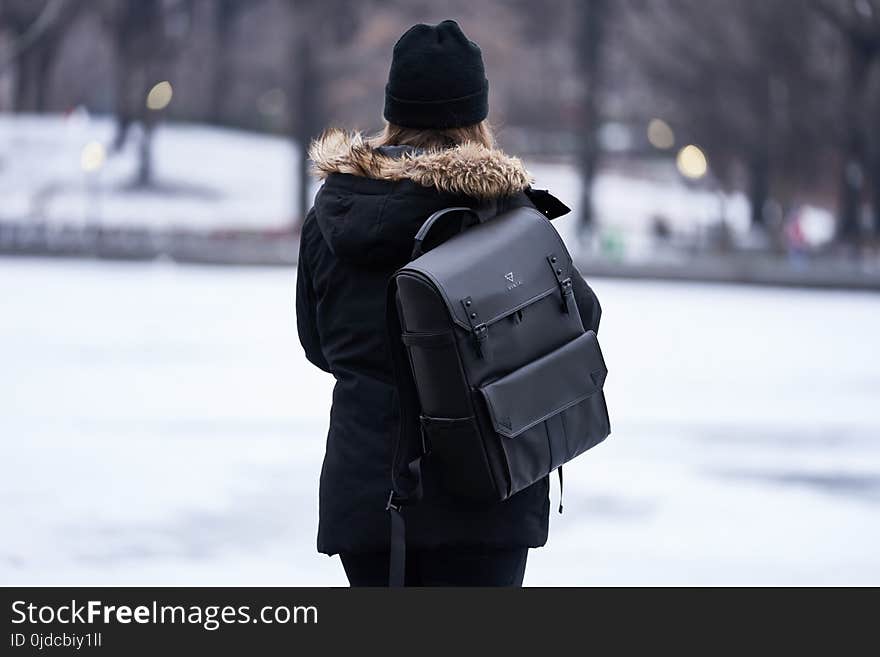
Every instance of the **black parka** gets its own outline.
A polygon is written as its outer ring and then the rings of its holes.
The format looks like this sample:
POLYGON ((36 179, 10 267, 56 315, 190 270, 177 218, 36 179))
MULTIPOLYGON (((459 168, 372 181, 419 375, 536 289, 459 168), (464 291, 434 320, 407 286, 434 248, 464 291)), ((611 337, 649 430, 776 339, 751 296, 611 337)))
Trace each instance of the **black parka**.
MULTIPOLYGON (((385 331, 385 290, 392 272, 408 261, 417 229, 431 213, 444 207, 475 204, 490 197, 498 202, 499 210, 531 203, 524 192, 530 179, 519 161, 494 150, 468 144, 432 154, 397 148, 372 149, 355 135, 332 132, 312 145, 311 154, 316 169, 325 179, 302 228, 297 279, 296 308, 299 337, 308 360, 336 378, 320 486, 318 550, 327 554, 388 550, 389 518, 385 506, 390 488, 391 448, 397 425, 397 404, 385 331)), ((454 546, 537 547, 546 543, 549 511, 548 477, 503 502, 487 507, 470 508, 449 498, 436 486, 429 456, 423 464, 424 502, 407 510, 407 546, 412 549, 454 546)), ((596 297, 580 277, 575 277, 575 293, 584 326, 597 330, 601 311, 596 297)))

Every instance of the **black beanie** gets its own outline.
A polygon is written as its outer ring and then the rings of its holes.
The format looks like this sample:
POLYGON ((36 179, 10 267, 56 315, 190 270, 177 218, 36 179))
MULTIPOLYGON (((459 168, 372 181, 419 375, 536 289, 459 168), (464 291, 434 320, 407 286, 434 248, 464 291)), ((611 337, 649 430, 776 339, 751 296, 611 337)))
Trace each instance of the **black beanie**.
POLYGON ((384 118, 391 123, 409 128, 434 129, 460 127, 477 124, 488 116, 488 85, 479 46, 468 39, 454 20, 446 20, 436 25, 418 24, 410 28, 395 44, 385 96, 384 118))

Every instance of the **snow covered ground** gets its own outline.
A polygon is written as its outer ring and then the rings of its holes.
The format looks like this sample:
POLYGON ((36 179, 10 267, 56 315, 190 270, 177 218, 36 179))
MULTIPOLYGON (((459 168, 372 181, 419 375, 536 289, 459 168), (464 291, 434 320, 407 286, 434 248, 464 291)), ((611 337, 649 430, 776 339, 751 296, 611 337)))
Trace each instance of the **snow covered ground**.
MULTIPOLYGON (((154 165, 157 190, 131 189, 137 166, 137 139, 130 139, 120 153, 111 153, 115 125, 111 117, 90 115, 82 109, 67 115, 0 115, 0 221, 30 219, 71 224, 96 223, 109 226, 274 229, 290 226, 295 214, 293 203, 297 195, 297 150, 287 138, 193 124, 163 123, 155 130, 154 165)), ((652 244, 647 236, 654 219, 661 216, 674 230, 695 232, 718 220, 721 197, 713 192, 686 185, 669 161, 653 180, 637 179, 613 172, 601 172, 594 187, 597 216, 604 227, 625 234, 628 257, 644 257, 652 244)), ((576 211, 557 222, 561 232, 571 235, 580 199, 580 183, 576 170, 569 165, 526 162, 539 188, 548 188, 576 211)), ((749 205, 741 193, 724 196, 727 217, 734 230, 743 234, 748 227, 749 205)))
POLYGON ((137 139, 130 138, 118 154, 111 151, 115 126, 111 117, 91 116, 82 109, 64 117, 49 115, 0 115, 0 220, 32 219, 70 224, 95 223, 111 226, 202 229, 223 228, 276 228, 288 226, 293 220, 293 202, 296 197, 295 150, 289 140, 280 137, 193 124, 161 124, 155 131, 153 160, 157 189, 147 190, 130 188, 137 169, 137 139))
MULTIPOLYGON (((308 365, 297 346, 293 306, 295 271, 182 267, 172 265, 0 260, 0 364, 0 584, 344 585, 339 561, 315 553, 316 494, 332 379, 308 365)), ((553 515, 549 546, 531 553, 527 585, 678 584, 880 584, 880 366, 875 343, 880 330, 880 295, 594 280, 605 309, 601 337, 610 372, 607 390, 614 432, 608 441, 566 468, 565 514, 553 515)))

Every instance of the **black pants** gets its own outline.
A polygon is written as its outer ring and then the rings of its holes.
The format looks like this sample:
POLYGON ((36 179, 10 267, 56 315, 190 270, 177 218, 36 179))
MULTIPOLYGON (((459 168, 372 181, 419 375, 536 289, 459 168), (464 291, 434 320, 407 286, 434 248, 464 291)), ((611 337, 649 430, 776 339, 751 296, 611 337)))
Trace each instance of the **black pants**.
MULTIPOLYGON (((449 548, 428 550, 406 550, 405 586, 503 586, 518 587, 522 586, 528 552, 528 548, 498 549, 466 548, 449 548)), ((387 552, 373 553, 342 553, 340 557, 351 586, 388 586, 389 556, 387 552)))

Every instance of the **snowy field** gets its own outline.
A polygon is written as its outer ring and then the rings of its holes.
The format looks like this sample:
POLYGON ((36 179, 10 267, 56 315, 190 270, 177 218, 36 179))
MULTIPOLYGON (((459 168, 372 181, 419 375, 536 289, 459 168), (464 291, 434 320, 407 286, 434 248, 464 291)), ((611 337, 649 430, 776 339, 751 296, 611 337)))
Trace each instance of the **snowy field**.
MULTIPOLYGON (((193 124, 164 122, 156 128, 154 147, 155 189, 131 188, 137 168, 137 139, 129 139, 121 151, 113 153, 114 122, 110 116, 91 115, 81 108, 66 115, 0 115, 0 221, 35 221, 112 226, 201 229, 276 229, 288 227, 295 217, 294 202, 298 195, 297 148, 285 137, 193 124), (83 169, 97 153, 93 170, 83 169)), ((717 221, 722 200, 730 227, 739 235, 747 233, 749 209, 743 194, 723 195, 684 183, 671 162, 655 168, 653 179, 635 178, 609 171, 600 172, 593 188, 597 217, 604 228, 626 236, 626 257, 637 259, 654 254, 648 233, 654 219, 661 217, 679 232, 699 231, 717 221)), ((539 188, 547 188, 576 210, 556 224, 561 233, 571 236, 580 200, 580 183, 576 170, 570 165, 525 161, 539 188)))
MULTIPOLYGON (((297 344, 293 306, 295 271, 185 267, 163 264, 117 264, 0 260, 0 363, 0 584, 345 585, 339 561, 315 553, 317 487, 332 379, 306 364, 297 344)), ((880 361, 875 343, 880 332, 880 295, 594 280, 605 309, 601 337, 610 372, 606 389, 615 432, 608 441, 566 468, 565 514, 552 516, 550 543, 530 556, 526 585, 689 584, 880 584, 880 361)))
POLYGON ((297 193, 295 170, 296 151, 288 140, 279 137, 194 124, 162 124, 155 130, 153 163, 156 187, 152 189, 131 188, 138 167, 138 139, 130 138, 119 153, 112 150, 115 127, 111 117, 90 115, 82 109, 65 116, 49 115, 0 115, 0 220, 36 220, 69 224, 99 223, 106 226, 206 229, 229 228, 274 229, 288 226, 293 220, 292 205, 297 193), (91 148, 94 170, 85 170, 91 148))

